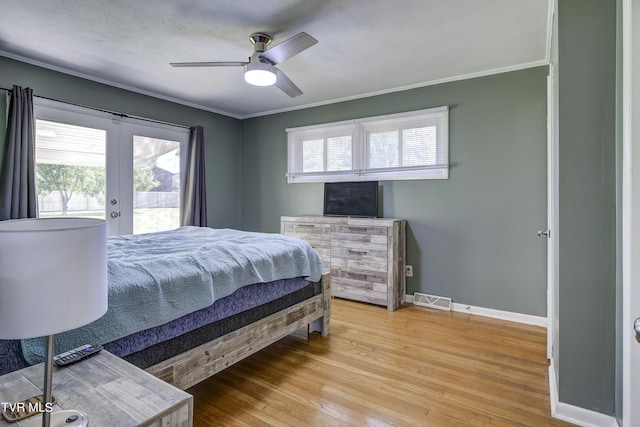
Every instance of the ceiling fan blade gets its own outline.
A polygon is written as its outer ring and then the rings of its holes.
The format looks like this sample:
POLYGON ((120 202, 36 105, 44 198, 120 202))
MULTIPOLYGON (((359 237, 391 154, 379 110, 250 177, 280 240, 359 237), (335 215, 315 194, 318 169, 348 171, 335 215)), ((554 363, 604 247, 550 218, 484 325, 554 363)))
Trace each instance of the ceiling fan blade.
POLYGON ((178 63, 169 63, 173 67, 219 67, 240 66, 244 66, 250 62, 180 62, 178 63))
POLYGON ((276 72, 276 81, 275 86, 277 87, 291 97, 297 97, 303 93, 283 72, 274 67, 274 69, 276 72))
POLYGON ((281 63, 316 44, 319 41, 304 32, 298 34, 267 50, 263 53, 260 56, 275 65, 281 63))

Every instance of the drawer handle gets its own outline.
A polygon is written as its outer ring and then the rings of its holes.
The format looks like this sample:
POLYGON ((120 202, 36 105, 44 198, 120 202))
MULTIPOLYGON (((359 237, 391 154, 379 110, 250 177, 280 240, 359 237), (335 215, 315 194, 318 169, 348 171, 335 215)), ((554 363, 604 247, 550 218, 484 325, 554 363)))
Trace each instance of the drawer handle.
POLYGON ((361 279, 366 280, 368 276, 366 274, 360 273, 353 273, 349 272, 348 275, 349 277, 361 279))
POLYGON ((348 253, 352 254, 356 254, 365 255, 369 252, 362 250, 349 249, 348 252, 348 253))
POLYGON ((297 227, 300 228, 312 228, 315 226, 312 224, 298 224, 297 227))
POLYGON ((367 227, 347 227, 347 230, 353 232, 367 232, 367 227))

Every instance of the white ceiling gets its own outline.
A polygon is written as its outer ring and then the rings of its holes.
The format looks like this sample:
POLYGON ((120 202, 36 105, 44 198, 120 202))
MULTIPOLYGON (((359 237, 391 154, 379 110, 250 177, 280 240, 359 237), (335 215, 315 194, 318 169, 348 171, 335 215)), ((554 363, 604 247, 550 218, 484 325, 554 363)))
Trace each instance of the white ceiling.
POLYGON ((550 0, 183 0, 2 0, 0 32, 0 55, 20 60, 124 88, 239 118, 249 117, 447 81, 546 64, 548 60, 550 0), (253 31, 271 34, 275 45, 303 30, 318 40, 318 44, 277 66, 305 93, 292 99, 275 87, 257 87, 244 83, 242 67, 208 68, 172 68, 168 62, 223 61, 246 61, 253 49, 248 37, 253 31))

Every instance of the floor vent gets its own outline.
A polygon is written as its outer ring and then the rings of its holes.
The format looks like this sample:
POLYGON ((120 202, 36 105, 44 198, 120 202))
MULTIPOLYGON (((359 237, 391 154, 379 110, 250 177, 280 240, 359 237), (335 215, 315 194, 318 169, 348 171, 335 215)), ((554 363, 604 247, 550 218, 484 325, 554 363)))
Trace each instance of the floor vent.
POLYGON ((413 303, 417 305, 438 309, 447 311, 451 311, 451 305, 452 301, 451 298, 431 295, 415 292, 414 294, 413 303))

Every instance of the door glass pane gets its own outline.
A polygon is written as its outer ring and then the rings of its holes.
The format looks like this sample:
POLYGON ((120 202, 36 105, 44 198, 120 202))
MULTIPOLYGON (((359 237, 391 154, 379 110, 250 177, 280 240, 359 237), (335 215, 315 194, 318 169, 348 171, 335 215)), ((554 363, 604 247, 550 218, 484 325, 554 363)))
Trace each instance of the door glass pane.
POLYGON ((133 234, 173 229, 180 226, 180 145, 178 141, 172 141, 135 135, 133 139, 133 234))
POLYGON ((67 216, 105 218, 105 166, 106 130, 97 129, 41 120, 36 120, 36 167, 39 217, 67 216))

